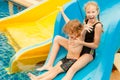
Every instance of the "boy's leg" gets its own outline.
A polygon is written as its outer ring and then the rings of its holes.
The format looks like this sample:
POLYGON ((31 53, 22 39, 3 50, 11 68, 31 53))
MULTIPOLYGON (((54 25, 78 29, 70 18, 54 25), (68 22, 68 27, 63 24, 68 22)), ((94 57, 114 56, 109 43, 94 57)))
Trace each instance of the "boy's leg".
POLYGON ((38 76, 33 75, 32 73, 28 73, 28 75, 32 80, 35 79, 39 79, 37 80, 44 78, 53 72, 54 68, 55 67, 52 68, 48 71, 38 76))
POLYGON ((62 80, 72 80, 72 78, 76 72, 82 68, 86 65, 93 60, 93 56, 90 54, 85 54, 81 56, 71 67, 67 72, 65 76, 62 80))
POLYGON ((40 80, 40 79, 45 80, 51 80, 56 77, 59 73, 64 72, 64 70, 59 66, 63 63, 61 62, 62 61, 58 62, 58 64, 49 71, 44 74, 40 76, 37 76, 37 79, 40 80))
POLYGON ((37 69, 38 70, 40 71, 45 70, 50 70, 51 69, 57 54, 60 47, 61 46, 62 46, 66 49, 68 49, 68 39, 65 38, 60 36, 56 36, 54 39, 54 41, 51 52, 50 53, 50 59, 49 59, 47 64, 42 67, 37 69))
POLYGON ((30 79, 31 80, 37 80, 37 76, 33 75, 32 73, 28 73, 28 75, 30 79))
POLYGON ((55 73, 63 72, 63 69, 59 66, 63 63, 61 62, 62 61, 58 62, 58 64, 50 70, 47 72, 39 76, 36 76, 31 73, 28 73, 28 77, 29 76, 31 80, 35 80, 33 79, 38 80, 42 79, 43 80, 43 78, 50 77, 50 75, 53 76, 54 75, 58 75, 55 73))

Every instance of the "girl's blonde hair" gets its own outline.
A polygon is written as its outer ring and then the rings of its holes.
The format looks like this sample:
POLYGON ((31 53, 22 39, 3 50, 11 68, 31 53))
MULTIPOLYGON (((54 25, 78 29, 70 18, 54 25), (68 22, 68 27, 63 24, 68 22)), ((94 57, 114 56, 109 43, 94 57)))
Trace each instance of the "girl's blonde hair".
POLYGON ((69 35, 76 33, 74 34, 79 34, 80 37, 81 32, 83 29, 83 25, 77 20, 71 20, 63 27, 63 31, 67 34, 71 34, 69 35))
POLYGON ((91 1, 87 3, 86 3, 84 7, 85 11, 86 11, 87 8, 92 5, 93 6, 95 6, 97 11, 99 12, 99 8, 97 3, 92 1, 91 1))

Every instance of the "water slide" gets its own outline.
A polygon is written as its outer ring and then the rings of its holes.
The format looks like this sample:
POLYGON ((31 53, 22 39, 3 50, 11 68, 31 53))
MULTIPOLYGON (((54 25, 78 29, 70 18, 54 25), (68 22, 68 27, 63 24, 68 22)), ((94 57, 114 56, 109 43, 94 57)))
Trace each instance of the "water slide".
POLYGON ((55 20, 59 10, 58 9, 58 8, 56 7, 61 6, 69 1, 69 0, 49 0, 44 0, 46 1, 42 1, 41 3, 31 7, 15 15, 1 19, 0 20, 0 32, 6 33, 5 34, 9 40, 10 44, 13 46, 16 51, 16 54, 11 58, 9 68, 10 73, 14 73, 17 72, 31 69, 39 62, 44 61, 47 57, 50 47, 53 35, 54 27, 55 20))
MULTIPOLYGON (((100 19, 103 24, 103 27, 104 31, 101 37, 100 45, 99 46, 96 50, 96 55, 94 60, 85 67, 78 71, 75 75, 72 80, 110 80, 110 76, 112 68, 112 67, 114 60, 114 56, 116 52, 117 52, 120 47, 120 9, 119 11, 120 5, 120 1, 118 0, 111 0, 113 1, 105 0, 93 0, 95 1, 99 4, 100 8, 100 19)), ((65 12, 70 19, 78 19, 82 22, 85 16, 84 9, 83 11, 84 4, 89 0, 73 0, 73 1, 64 6, 65 12)), ((60 35, 66 37, 64 33, 62 31, 62 27, 65 23, 61 15, 62 14, 58 14, 58 16, 55 25, 54 34, 54 38, 56 35, 60 35)), ((56 58, 54 65, 62 58, 66 55, 66 50, 62 47, 61 47, 56 58)), ((64 73, 63 73, 59 75, 53 80, 62 80, 62 77, 66 74, 64 73)), ((47 59, 46 63, 48 62, 50 55, 47 59)), ((43 72, 39 73, 42 74, 43 72)))

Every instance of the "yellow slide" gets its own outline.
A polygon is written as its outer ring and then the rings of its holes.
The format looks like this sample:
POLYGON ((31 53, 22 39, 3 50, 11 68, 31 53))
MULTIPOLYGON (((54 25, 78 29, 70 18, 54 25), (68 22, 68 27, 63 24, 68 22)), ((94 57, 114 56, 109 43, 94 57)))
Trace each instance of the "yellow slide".
POLYGON ((50 49, 51 42, 54 29, 54 25, 56 17, 58 13, 58 11, 57 7, 60 6, 64 5, 65 3, 69 1, 70 0, 47 0, 35 6, 33 6, 25 10, 20 13, 17 14, 10 17, 4 18, 0 20, 0 31, 6 34, 6 35, 9 39, 9 41, 12 45, 16 51, 16 53, 11 59, 9 69, 11 74, 12 73, 13 73, 26 70, 32 69, 35 65, 36 64, 41 61, 44 61, 46 58, 50 49))

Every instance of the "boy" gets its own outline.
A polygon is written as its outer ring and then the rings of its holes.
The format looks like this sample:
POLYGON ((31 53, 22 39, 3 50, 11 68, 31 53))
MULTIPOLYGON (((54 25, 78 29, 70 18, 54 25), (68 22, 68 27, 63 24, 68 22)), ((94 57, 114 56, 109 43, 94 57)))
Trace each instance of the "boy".
MULTIPOLYGON (((38 76, 36 76, 30 73, 28 75, 31 79, 32 80, 51 80, 55 78, 58 74, 63 72, 67 72, 70 67, 75 63, 80 56, 80 54, 82 50, 83 45, 78 44, 78 42, 76 41, 82 40, 83 42, 87 28, 86 29, 82 27, 84 26, 77 20, 69 20, 71 21, 67 21, 69 22, 64 26, 63 31, 67 34, 69 38, 67 39, 68 41, 68 43, 66 43, 68 48, 68 52, 66 56, 58 62, 59 63, 47 72, 42 75, 38 76)), ((60 35, 59 37, 61 37, 60 35)))

